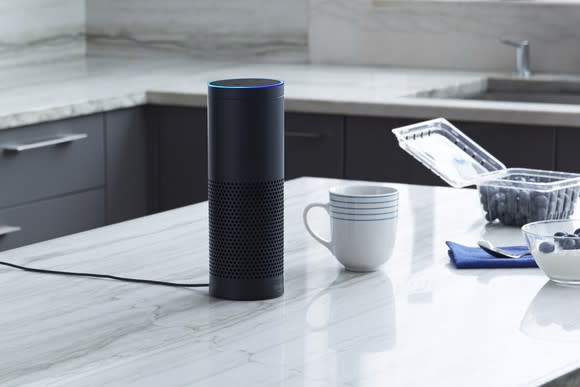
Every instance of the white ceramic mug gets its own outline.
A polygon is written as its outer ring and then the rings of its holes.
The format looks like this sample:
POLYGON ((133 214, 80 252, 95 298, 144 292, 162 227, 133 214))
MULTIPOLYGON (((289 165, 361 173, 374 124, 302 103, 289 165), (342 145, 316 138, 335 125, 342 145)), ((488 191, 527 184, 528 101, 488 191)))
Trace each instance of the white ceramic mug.
POLYGON ((398 191, 394 188, 381 185, 347 185, 333 188, 329 190, 329 203, 311 203, 304 209, 303 216, 305 227, 312 237, 329 249, 339 262, 344 265, 347 270, 356 271, 374 271, 387 261, 391 255, 395 243, 398 214, 398 191), (308 212, 315 207, 320 207, 325 209, 330 217, 331 239, 326 240, 313 231, 308 222, 308 212))

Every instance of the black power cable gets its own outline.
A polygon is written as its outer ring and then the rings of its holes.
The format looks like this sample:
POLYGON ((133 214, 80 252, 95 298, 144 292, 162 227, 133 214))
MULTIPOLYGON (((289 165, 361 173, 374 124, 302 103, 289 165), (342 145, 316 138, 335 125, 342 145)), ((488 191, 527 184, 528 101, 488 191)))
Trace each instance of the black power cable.
POLYGON ((135 283, 141 283, 153 285, 180 287, 206 287, 210 285, 208 284, 177 283, 152 280, 122 277, 105 274, 100 274, 76 272, 59 271, 26 267, 11 263, 0 261, 0 265, 7 266, 25 271, 39 273, 74 276, 78 276, 102 278, 135 283))

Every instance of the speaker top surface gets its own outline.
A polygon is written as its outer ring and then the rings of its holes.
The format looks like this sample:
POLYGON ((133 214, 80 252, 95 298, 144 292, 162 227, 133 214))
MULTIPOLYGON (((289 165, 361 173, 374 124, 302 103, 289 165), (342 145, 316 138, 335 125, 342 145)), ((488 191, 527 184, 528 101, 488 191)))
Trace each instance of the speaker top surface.
POLYGON ((274 87, 278 86, 283 85, 283 81, 271 79, 253 78, 242 78, 240 79, 229 79, 214 81, 209 83, 208 87, 227 88, 253 88, 274 87))
POLYGON ((227 79, 209 82, 208 85, 208 98, 227 99, 262 98, 269 99, 282 98, 284 94, 284 82, 279 80, 258 78, 241 78, 239 79, 227 79))

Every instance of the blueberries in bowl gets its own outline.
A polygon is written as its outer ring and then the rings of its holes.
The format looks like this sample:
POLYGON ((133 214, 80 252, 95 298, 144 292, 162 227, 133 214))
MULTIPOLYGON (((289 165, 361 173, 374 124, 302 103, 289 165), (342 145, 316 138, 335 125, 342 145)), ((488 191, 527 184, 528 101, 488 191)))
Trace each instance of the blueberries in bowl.
MULTIPOLYGON (((573 250, 580 249, 580 235, 576 234, 577 233, 571 234, 564 232, 560 231, 555 233, 554 234, 554 241, 557 246, 562 250, 573 250)), ((549 242, 542 242, 538 247, 539 251, 543 253, 552 253, 555 249, 555 245, 549 242)))
POLYGON ((569 237, 565 237, 558 240, 558 242, 560 246, 563 250, 571 250, 576 248, 576 245, 575 240, 569 237))

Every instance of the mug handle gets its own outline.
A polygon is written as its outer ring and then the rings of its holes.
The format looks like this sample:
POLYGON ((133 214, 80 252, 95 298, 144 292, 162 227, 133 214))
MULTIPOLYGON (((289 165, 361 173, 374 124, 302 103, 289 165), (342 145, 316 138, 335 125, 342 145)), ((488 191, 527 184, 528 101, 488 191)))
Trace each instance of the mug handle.
POLYGON ((323 245, 332 252, 332 240, 327 240, 323 238, 313 231, 310 226, 308 222, 308 213, 311 209, 316 207, 320 207, 325 209, 328 214, 329 212, 329 204, 317 203, 314 203, 307 205, 303 212, 303 221, 306 228, 309 233, 312 237, 323 245))

